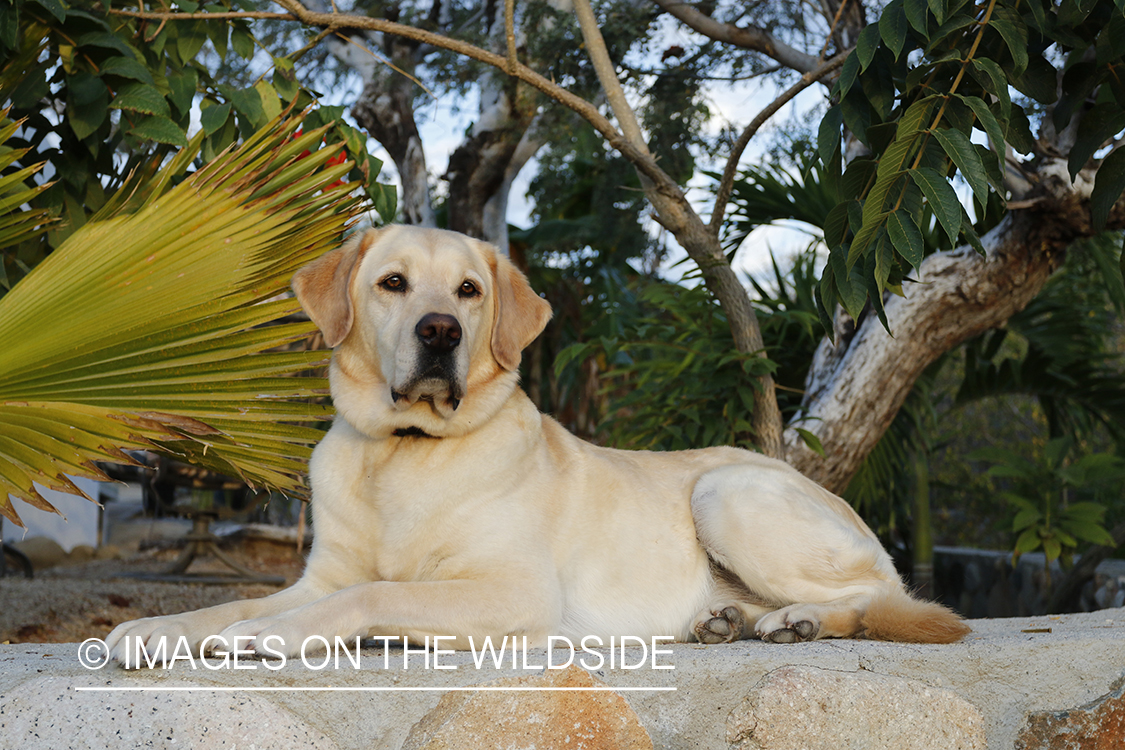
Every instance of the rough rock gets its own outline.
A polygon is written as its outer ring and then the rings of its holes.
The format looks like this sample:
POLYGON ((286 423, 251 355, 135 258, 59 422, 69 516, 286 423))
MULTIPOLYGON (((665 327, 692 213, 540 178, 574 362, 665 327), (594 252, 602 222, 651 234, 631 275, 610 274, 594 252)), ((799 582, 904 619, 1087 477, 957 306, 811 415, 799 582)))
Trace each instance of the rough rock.
POLYGON ((273 750, 337 750, 333 740, 284 709, 254 694, 222 692, 78 692, 72 679, 40 676, 0 695, 0 747, 27 750, 101 750, 105 748, 161 748, 178 747, 206 750, 241 748, 269 748, 273 750))
POLYGON ((1125 747, 1125 680, 1121 680, 1117 689, 1086 705, 1076 709, 1052 712, 1037 712, 1029 715, 1027 721, 1016 742, 1016 750, 1119 750, 1125 747))
POLYGON ((784 667, 767 674, 727 718, 727 739, 733 750, 881 750, 889 747, 898 750, 983 750, 986 746, 984 722, 980 710, 950 691, 903 678, 863 672, 839 672, 807 667, 784 667))
POLYGON ((72 565, 82 564, 95 558, 95 548, 89 545, 80 544, 75 546, 70 552, 63 564, 72 565))
MULTIPOLYGON (((513 692, 459 692, 446 694, 434 709, 413 727, 401 750, 460 750, 464 748, 486 748, 500 750, 653 750, 652 741, 634 712, 620 694, 611 691, 587 692, 575 691, 513 692)), ((584 671, 573 666, 558 672, 550 671, 540 676, 492 681, 481 687, 585 688, 605 686, 584 671)))
POLYGON ((34 570, 39 570, 59 565, 68 558, 64 548, 55 541, 47 537, 31 537, 11 544, 31 561, 34 570))
POLYGON ((124 554, 120 548, 115 545, 109 544, 96 548, 94 555, 94 559, 99 560, 116 560, 124 558, 124 554))

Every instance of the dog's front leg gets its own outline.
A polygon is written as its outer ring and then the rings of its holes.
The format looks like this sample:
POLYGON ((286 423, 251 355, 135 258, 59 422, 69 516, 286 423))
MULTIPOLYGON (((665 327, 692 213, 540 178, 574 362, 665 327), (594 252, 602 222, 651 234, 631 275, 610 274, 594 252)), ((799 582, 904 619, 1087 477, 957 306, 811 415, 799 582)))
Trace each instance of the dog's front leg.
POLYGON ((185 638, 192 652, 197 654, 206 639, 208 647, 222 647, 222 642, 211 637, 217 636, 233 622, 275 615, 304 605, 322 597, 331 590, 315 583, 306 576, 287 589, 264 598, 235 601, 176 615, 150 617, 119 624, 106 638, 107 647, 113 659, 124 664, 140 666, 136 658, 126 658, 137 648, 138 638, 148 652, 155 651, 163 637, 166 641, 169 652, 185 638))
POLYGON ((404 636, 420 640, 427 635, 454 636, 453 648, 468 648, 468 637, 502 636, 512 634, 527 635, 532 642, 542 641, 560 619, 561 607, 558 597, 522 582, 489 579, 422 582, 372 582, 357 584, 290 611, 235 623, 220 634, 230 642, 237 638, 239 643, 263 656, 291 656, 323 650, 325 643, 334 644, 337 637, 349 643, 357 637, 386 636, 404 636))

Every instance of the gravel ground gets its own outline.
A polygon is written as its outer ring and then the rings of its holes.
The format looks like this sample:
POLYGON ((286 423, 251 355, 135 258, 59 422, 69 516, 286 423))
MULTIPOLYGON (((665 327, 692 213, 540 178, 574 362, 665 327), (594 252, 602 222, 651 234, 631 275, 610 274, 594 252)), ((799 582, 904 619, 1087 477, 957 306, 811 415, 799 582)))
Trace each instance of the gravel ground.
MULTIPOLYGON (((118 623, 142 617, 178 613, 242 598, 261 597, 280 590, 278 586, 258 584, 214 584, 157 582, 118 577, 125 572, 156 572, 174 560, 179 551, 167 549, 136 554, 125 560, 92 561, 84 564, 37 571, 34 578, 10 577, 0 578, 0 643, 74 643, 93 637, 104 638, 118 623)), ((290 545, 252 541, 224 551, 248 568, 273 575, 285 575, 287 586, 299 577, 305 562, 290 545)), ((222 567, 211 559, 196 559, 188 573, 223 571, 222 567)))

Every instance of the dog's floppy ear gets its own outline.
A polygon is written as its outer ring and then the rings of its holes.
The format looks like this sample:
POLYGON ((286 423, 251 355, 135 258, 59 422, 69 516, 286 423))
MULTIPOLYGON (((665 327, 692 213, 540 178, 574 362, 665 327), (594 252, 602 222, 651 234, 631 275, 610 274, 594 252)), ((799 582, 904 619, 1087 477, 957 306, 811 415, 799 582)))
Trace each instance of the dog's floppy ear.
POLYGON ((350 292, 351 282, 367 249, 375 239, 375 232, 356 233, 341 247, 324 254, 315 261, 297 271, 291 282, 291 286, 303 308, 321 331, 328 346, 333 348, 345 339, 352 327, 354 315, 350 292))
POLYGON ((495 307, 491 345, 493 355, 499 364, 508 371, 515 371, 520 364, 522 350, 532 342, 544 329, 552 314, 550 304, 536 294, 523 274, 506 257, 495 254, 495 263, 492 267, 494 279, 495 307))

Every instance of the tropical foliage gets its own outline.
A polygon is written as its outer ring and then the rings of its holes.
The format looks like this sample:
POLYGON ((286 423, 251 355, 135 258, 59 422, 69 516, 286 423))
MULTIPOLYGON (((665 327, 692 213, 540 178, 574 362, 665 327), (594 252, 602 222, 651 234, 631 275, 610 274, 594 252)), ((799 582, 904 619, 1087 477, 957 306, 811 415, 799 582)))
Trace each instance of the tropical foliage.
POLYGON ((593 356, 606 364, 603 388, 611 397, 610 412, 601 429, 609 443, 622 447, 669 451, 711 445, 752 445, 752 429, 745 417, 753 393, 743 388, 747 375, 757 375, 756 368, 773 368, 772 362, 735 351, 725 319, 706 289, 698 285, 690 287, 650 280, 644 283, 631 310, 627 310, 620 337, 606 337, 567 348, 555 360, 556 371, 566 367, 572 360, 593 356))
MULTIPOLYGON (((1101 147, 1125 126, 1125 87, 1116 72, 1125 58, 1125 15, 1110 3, 1064 2, 1056 9, 1039 1, 1010 3, 991 0, 982 10, 973 3, 891 0, 876 23, 865 26, 832 91, 836 101, 820 124, 819 152, 837 188, 839 201, 824 220, 825 240, 831 252, 819 289, 820 310, 827 329, 837 302, 855 318, 868 301, 886 325, 881 292, 899 290, 909 270, 918 268, 927 251, 923 236, 929 224, 923 208, 928 206, 950 248, 963 240, 983 254, 980 236, 993 222, 973 221, 948 178, 954 171, 969 185, 977 217, 990 217, 989 204, 1005 192, 1006 148, 1029 154, 1037 150, 1027 114, 1048 105, 1053 127, 1064 130, 1089 97, 1095 98, 1091 112, 1081 118, 1066 167, 1072 181, 1101 147), (860 140, 870 154, 844 164, 841 158, 842 128, 860 140), (1011 99, 1010 86, 1027 98, 1022 106, 1011 99), (1062 97, 1056 88, 1057 64, 1063 69, 1062 97), (1088 49, 1096 54, 1066 56, 1067 51, 1088 49), (987 140, 988 147, 973 141, 975 133, 987 140)), ((1098 168, 1089 200, 1093 228, 1104 228, 1111 209, 1125 187, 1125 152, 1115 150, 1098 168)))
POLYGON ((1125 476, 1125 461, 1116 456, 1104 453, 1093 453, 1073 458, 1074 444, 1070 437, 1052 439, 1046 446, 1041 460, 1037 463, 1018 453, 997 447, 983 448, 974 453, 974 458, 992 463, 989 476, 1011 480, 1013 488, 1002 492, 1001 497, 1013 507, 1012 533, 1017 535, 1013 558, 1040 549, 1045 553, 1048 575, 1050 563, 1060 558, 1069 566, 1080 541, 1113 546, 1114 541, 1103 525, 1106 507, 1100 500, 1109 497, 1116 499, 1125 476))
MULTIPOLYGON (((88 216, 102 209, 135 173, 148 172, 175 151, 188 145, 193 106, 199 114, 202 136, 195 148, 204 163, 273 121, 285 110, 302 111, 314 104, 315 95, 296 81, 293 62, 301 53, 271 59, 267 74, 238 88, 218 79, 213 71, 224 62, 244 65, 263 50, 246 19, 198 20, 187 23, 152 23, 120 15, 110 15, 91 3, 50 0, 5 0, 0 6, 0 103, 10 108, 9 117, 22 123, 9 145, 28 151, 21 159, 22 166, 37 165, 53 182, 30 203, 60 218, 40 241, 21 240, 0 262, 0 295, 86 222, 88 216)), ((366 137, 340 120, 341 108, 311 113, 309 127, 331 123, 327 140, 344 143, 353 166, 349 180, 364 187, 382 214, 394 215, 394 191, 375 182, 381 164, 367 155, 366 137)), ((238 3, 221 3, 209 7, 231 10, 238 3)))
POLYGON ((149 178, 145 173, 124 186, 0 301, 0 334, 7 342, 0 373, 0 513, 19 524, 8 493, 50 511, 32 482, 77 494, 67 475, 102 478, 97 461, 131 462, 127 449, 153 449, 241 478, 253 485, 301 495, 304 461, 321 432, 310 424, 326 419, 330 408, 310 400, 326 391, 323 379, 288 377, 323 363, 325 352, 274 350, 314 332, 309 322, 269 324, 299 310, 296 301, 283 294, 294 270, 337 243, 362 206, 351 185, 337 182, 354 168, 352 163, 332 164, 342 145, 319 148, 328 125, 301 133, 301 117, 273 122, 238 146, 184 176, 202 148, 202 133, 149 178))
MULTIPOLYGON (((0 115, 0 174, 4 175, 0 180, 0 252, 41 235, 47 229, 51 218, 47 209, 27 210, 17 210, 29 203, 50 187, 45 184, 29 185, 35 175, 41 171, 43 164, 33 164, 20 168, 19 164, 27 155, 29 149, 14 149, 6 145, 22 124, 8 119, 9 110, 4 110, 0 115)), ((0 262, 0 283, 7 285, 7 278, 0 262)))
MULTIPOLYGON (((799 405, 801 390, 819 335, 814 297, 816 256, 814 245, 784 267, 774 259, 770 281, 751 280, 767 346, 776 354, 768 360, 736 351, 722 310, 695 273, 674 283, 652 276, 635 276, 610 299, 596 300, 610 325, 599 326, 583 341, 562 349, 555 361, 556 374, 566 373, 588 358, 596 360, 604 377, 601 386, 605 412, 598 438, 618 447, 670 450, 729 444, 753 449, 753 430, 746 417, 752 406, 752 393, 745 384, 764 368, 773 374, 779 386, 779 400, 785 413, 793 413, 799 405)), ((819 447, 811 433, 804 432, 814 449, 819 447)))

